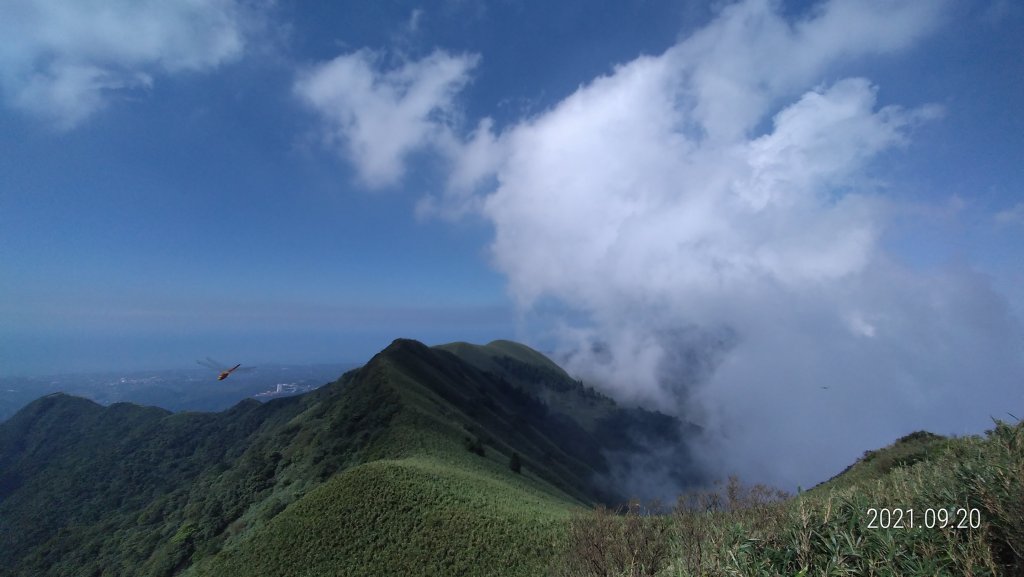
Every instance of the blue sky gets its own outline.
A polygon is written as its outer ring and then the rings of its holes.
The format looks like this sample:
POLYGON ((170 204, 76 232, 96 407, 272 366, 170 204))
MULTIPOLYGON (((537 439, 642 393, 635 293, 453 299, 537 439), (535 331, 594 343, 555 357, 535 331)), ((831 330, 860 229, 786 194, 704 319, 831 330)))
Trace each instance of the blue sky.
MULTIPOLYGON (((241 363, 362 361, 400 335, 430 342, 516 338, 562 355, 570 369, 609 390, 724 430, 741 421, 759 427, 758 409, 775 398, 822 430, 822 454, 852 429, 875 428, 870 439, 886 442, 905 427, 950 423, 951 432, 977 429, 998 406, 1020 406, 1024 257, 1024 10, 1014 2, 770 2, 532 2, 457 0, 434 2, 18 2, 5 3, 0 51, 0 375, 187 366, 208 355, 241 363), (833 402, 866 416, 830 426, 819 404, 800 400, 829 382, 833 402)), ((761 453, 760 436, 738 429, 728 442, 735 460, 761 453)), ((785 463, 753 472, 779 479, 785 463)), ((799 436, 781 427, 776 442, 799 436)))
MULTIPOLYGON (((151 87, 100 91, 101 107, 70 126, 60 126, 62 110, 28 111, 14 103, 24 65, 43 72, 55 52, 88 53, 88 39, 68 48, 37 44, 32 62, 7 62, 6 106, 0 112, 3 181, 0 195, 3 319, 0 371, 4 374, 182 365, 209 349, 229 359, 322 361, 364 359, 399 335, 439 341, 460 339, 487 340, 516 334, 515 319, 500 275, 488 265, 486 222, 455 223, 417 218, 412 206, 421 191, 438 183, 428 171, 382 191, 359 186, 349 165, 315 142, 316 119, 291 92, 296 75, 301 69, 364 46, 391 53, 393 59, 414 58, 437 47, 482 53, 495 67, 484 70, 460 103, 473 115, 504 115, 513 121, 523 108, 542 108, 617 61, 669 44, 684 24, 683 6, 661 6, 671 18, 664 22, 656 5, 606 45, 594 36, 612 29, 619 16, 568 4, 557 20, 522 6, 326 3, 285 3, 249 13, 259 21, 240 55, 202 70, 168 73, 153 58, 135 67, 153 75, 151 87), (562 39, 560 30, 586 16, 585 41, 562 39), (645 37, 652 27, 659 29, 660 43, 645 37), (419 29, 409 29, 415 13, 419 29)), ((9 42, 33 47, 32 35, 13 23, 9 42)), ((56 14, 37 25, 57 29, 56 14)), ((160 14, 135 16, 156 20, 160 14)))

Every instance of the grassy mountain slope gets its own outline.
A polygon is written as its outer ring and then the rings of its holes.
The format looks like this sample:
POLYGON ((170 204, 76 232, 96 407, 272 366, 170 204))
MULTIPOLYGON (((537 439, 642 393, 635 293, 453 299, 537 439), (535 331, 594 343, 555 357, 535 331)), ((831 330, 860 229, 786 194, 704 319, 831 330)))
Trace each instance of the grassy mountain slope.
POLYGON ((887 474, 900 468, 908 467, 918 462, 936 459, 954 443, 951 439, 925 431, 917 431, 899 439, 889 446, 874 450, 867 450, 862 457, 835 476, 811 489, 816 492, 825 492, 858 484, 870 483, 881 479, 887 474))
POLYGON ((402 459, 373 461, 348 470, 321 485, 232 547, 196 566, 190 575, 464 575, 537 575, 549 564, 572 508, 569 501, 555 497, 525 481, 506 478, 497 471, 439 458, 410 457, 402 459))
MULTIPOLYGON (((574 455, 593 466, 606 487, 614 487, 624 496, 654 497, 646 483, 649 479, 671 479, 670 484, 679 487, 698 485, 708 480, 697 474, 684 437, 700 433, 699 428, 658 412, 638 407, 619 406, 610 398, 576 380, 545 356, 519 343, 499 340, 485 345, 454 343, 434 348, 451 352, 504 385, 523 390, 541 400, 547 415, 541 425, 547 435, 556 438, 574 455)), ((609 503, 618 499, 606 498, 609 503)))
POLYGON ((979 575, 1017 577, 1024 573, 1024 424, 999 423, 983 436, 944 438, 924 432, 913 433, 878 451, 869 451, 866 457, 832 480, 791 498, 764 487, 742 487, 735 478, 716 490, 687 494, 669 514, 645 518, 632 511, 623 517, 597 511, 574 517, 569 526, 567 554, 562 561, 565 575, 655 575, 659 577, 792 576, 873 575, 880 576, 921 577, 979 575))
POLYGON ((572 378, 559 366, 543 355, 523 345, 511 341, 498 340, 483 346, 462 342, 438 346, 434 348, 453 353, 462 360, 485 373, 494 375, 503 380, 525 390, 543 400, 551 411, 569 416, 589 433, 597 432, 603 418, 621 409, 610 398, 572 378))
MULTIPOLYGON (((581 505, 620 498, 609 486, 594 482, 608 473, 603 454, 633 440, 608 442, 562 412, 551 411, 533 392, 552 388, 529 375, 554 375, 562 383, 576 383, 541 355, 511 342, 500 345, 501 356, 518 362, 487 372, 443 348, 431 349, 415 341, 397 340, 364 366, 307 395, 261 404, 251 400, 217 414, 179 413, 121 404, 106 407, 62 394, 37 400, 0 426, 0 575, 104 575, 405 574, 536 574, 551 558, 571 510, 581 505)), ((560 394, 564 405, 596 399, 607 406, 602 417, 606 423, 640 421, 634 412, 570 388, 560 394)), ((636 426, 639 435, 658 435, 645 422, 636 426)), ((678 427, 667 427, 668 435, 678 435, 678 427)))
POLYGON ((354 374, 345 386, 348 395, 363 396, 370 391, 386 391, 397 409, 382 434, 368 446, 364 464, 345 470, 297 501, 270 522, 233 543, 219 555, 195 566, 192 575, 291 575, 297 566, 308 575, 444 575, 537 574, 548 564, 572 508, 591 500, 585 476, 593 472, 585 463, 579 463, 532 426, 542 420, 536 400, 489 377, 445 351, 431 350, 417 342, 398 340, 354 374), (508 467, 513 451, 521 456, 522 470, 517 474, 508 467))
MULTIPOLYGON (((433 348, 451 352, 464 361, 486 372, 511 374, 507 360, 511 360, 540 372, 548 374, 548 378, 557 381, 574 381, 571 377, 558 365, 542 354, 522 344, 506 340, 497 340, 484 345, 479 345, 463 342, 457 342, 438 346, 433 348)), ((541 384, 538 379, 523 379, 529 385, 541 384)))
POLYGON ((1024 575, 1024 443, 1024 426, 999 423, 983 437, 945 439, 925 433, 912 434, 864 459, 845 474, 786 503, 776 521, 765 524, 764 539, 748 549, 733 566, 739 573, 752 574, 759 565, 785 574, 807 568, 807 575, 846 574, 899 575, 903 576, 1024 575))

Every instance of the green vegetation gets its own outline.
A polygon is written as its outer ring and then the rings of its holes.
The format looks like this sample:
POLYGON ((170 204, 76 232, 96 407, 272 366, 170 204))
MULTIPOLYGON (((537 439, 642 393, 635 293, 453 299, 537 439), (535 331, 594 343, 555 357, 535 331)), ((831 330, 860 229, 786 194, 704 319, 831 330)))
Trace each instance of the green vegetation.
POLYGON ((821 484, 811 491, 816 491, 820 488, 835 489, 856 484, 864 481, 877 479, 898 468, 906 467, 920 461, 937 458, 955 441, 924 431, 917 431, 898 439, 894 444, 882 449, 866 451, 862 458, 831 479, 821 484))
POLYGON ((810 491, 792 498, 763 487, 743 488, 735 478, 719 490, 685 495, 671 512, 642 518, 634 509, 614 518, 601 510, 576 518, 570 527, 567 552, 559 568, 565 576, 627 575, 690 576, 860 575, 901 576, 1023 575, 1024 567, 1024 425, 999 423, 982 438, 945 439, 922 432, 905 437, 890 447, 869 454, 842 475, 810 491))
POLYGON ((460 359, 487 374, 496 376, 500 382, 528 393, 544 401, 546 409, 565 415, 577 423, 589 434, 597 433, 603 420, 611 414, 622 410, 613 400, 569 376, 563 369, 543 355, 523 345, 509 341, 500 340, 484 345, 477 345, 461 342, 438 346, 436 350, 451 352, 460 359))
POLYGON ((512 483, 490 472, 482 472, 434 459, 410 458, 371 462, 339 474, 291 506, 243 542, 195 568, 190 574, 215 576, 288 575, 494 575, 499 566, 503 575, 538 575, 548 564, 571 508, 565 501, 547 495, 526 483, 512 483))
MULTIPOLYGON (((671 509, 632 501, 620 510, 605 508, 625 500, 598 482, 609 477, 617 456, 681 444, 682 423, 658 413, 621 407, 573 379, 539 353, 505 340, 482 346, 459 343, 432 348, 399 339, 364 366, 307 395, 262 404, 249 400, 219 414, 178 413, 124 404, 107 407, 59 393, 36 400, 0 426, 0 576, 138 576, 523 575, 680 577, 694 575, 1024 575, 1024 427, 1000 423, 984 437, 946 438, 919 431, 864 456, 840 475, 794 498, 761 486, 745 488, 734 479, 714 490, 686 495, 671 509)), ((687 455, 679 452, 678 467, 688 467, 687 455)))
POLYGON ((573 380, 541 354, 511 342, 485 346, 498 357, 487 372, 443 347, 432 349, 414 341, 398 340, 362 367, 307 395, 262 404, 250 400, 217 414, 179 413, 122 404, 106 407, 58 393, 35 401, 0 426, 0 575, 199 575, 494 574, 539 574, 560 550, 570 513, 593 503, 621 499, 594 483, 609 471, 603 453, 634 443, 625 434, 657 440, 658 430, 650 429, 640 413, 619 407, 573 380), (550 406, 588 405, 586 426, 550 406), (599 434, 617 426, 616 436, 599 434), (546 394, 558 402, 541 401, 546 394))

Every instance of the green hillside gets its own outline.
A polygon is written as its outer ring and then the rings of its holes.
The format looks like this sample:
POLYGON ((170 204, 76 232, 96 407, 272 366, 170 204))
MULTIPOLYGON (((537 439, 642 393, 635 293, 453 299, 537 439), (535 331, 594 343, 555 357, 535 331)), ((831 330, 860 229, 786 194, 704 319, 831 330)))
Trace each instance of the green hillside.
MULTIPOLYGON (((461 359, 486 372, 514 374, 515 370, 510 368, 509 360, 514 361, 524 367, 547 374, 548 379, 553 383, 559 381, 574 381, 571 377, 558 365, 542 354, 522 344, 505 340, 497 340, 485 345, 479 345, 463 342, 452 343, 435 347, 435 349, 449 351, 461 359)), ((537 379, 523 379, 533 385, 544 381, 537 379)))
POLYGON ((478 345, 460 342, 435 347, 436 349, 448 351, 480 370, 520 387, 543 400, 550 410, 569 416, 591 433, 597 433, 602 420, 619 409, 613 400, 572 378, 559 366, 543 355, 523 345, 510 341, 498 340, 485 345, 478 345))
POLYGON ((834 477, 816 486, 812 491, 821 493, 850 486, 872 482, 883 478, 890 472, 913 465, 918 462, 938 459, 949 447, 956 445, 954 440, 925 431, 917 431, 901 438, 889 446, 879 449, 866 451, 862 457, 834 477))
MULTIPOLYGON (((347 386, 350 395, 362 388, 392 391, 399 410, 367 451, 364 464, 344 471, 291 505, 266 525, 229 544, 221 554, 196 565, 190 575, 290 575, 298 567, 310 575, 535 575, 543 573, 559 552, 568 518, 581 506, 609 496, 589 481, 602 471, 563 447, 564 441, 546 431, 570 432, 574 443, 587 436, 563 421, 553 425, 539 400, 493 373, 480 371, 443 347, 431 350, 417 342, 399 340, 352 376, 347 386), (519 456, 520 472, 513 472, 509 466, 513 452, 519 456)), ((602 447, 591 440, 588 452, 599 453, 602 447)))
MULTIPOLYGON (((709 481, 698 474, 683 437, 699 434, 699 428, 663 414, 637 407, 621 407, 608 397, 572 378, 559 366, 543 355, 521 344, 510 341, 498 340, 484 346, 459 342, 434 348, 451 352, 496 380, 502 387, 522 390, 542 401, 546 417, 539 425, 548 436, 559 439, 563 447, 579 460, 592 464, 598 475, 612 474, 619 477, 644 477, 654 473, 629 469, 637 463, 634 457, 657 454, 661 456, 657 475, 671 479, 679 487, 698 485, 709 481)), ((653 497, 655 495, 635 495, 636 488, 628 487, 624 491, 631 495, 609 496, 602 500, 622 502, 625 496, 653 497)))
POLYGON ((982 437, 946 438, 924 432, 913 433, 882 449, 871 451, 843 473, 811 490, 792 497, 763 486, 745 487, 734 478, 716 488, 683 495, 674 509, 658 511, 658 515, 642 516, 643 509, 636 504, 622 515, 610 515, 602 510, 573 516, 567 538, 567 549, 560 566, 562 575, 580 576, 613 575, 678 577, 870 575, 899 577, 1024 576, 1024 424, 999 423, 982 437))
POLYGON ((624 473, 625 456, 642 458, 647 450, 679 470, 679 483, 696 477, 684 449, 665 457, 665 447, 682 446, 687 426, 665 415, 618 405, 572 378, 541 354, 506 340, 480 346, 461 342, 432 348, 400 338, 362 367, 309 394, 261 404, 250 399, 222 413, 178 413, 121 403, 107 407, 60 393, 37 399, 0 426, 0 576, 181 576, 185 577, 383 575, 641 576, 740 575, 1024 575, 1024 483, 1024 426, 1000 423, 984 437, 946 438, 918 431, 861 458, 836 477, 793 498, 764 487, 744 487, 734 480, 714 489, 684 496, 673 509, 646 508, 636 501, 614 513, 626 495, 609 481, 624 473), (914 528, 876 527, 880 508, 918 511, 914 528), (975 527, 925 527, 925 510, 959 524, 964 510, 975 527))
POLYGON ((621 408, 578 384, 542 355, 512 342, 482 348, 500 353, 496 367, 468 361, 448 347, 429 348, 417 342, 399 339, 360 368, 307 395, 262 404, 248 400, 223 413, 174 413, 126 404, 105 407, 63 394, 36 400, 0 427, 0 575, 408 575, 539 574, 557 553, 571 512, 597 502, 619 502, 623 497, 607 484, 606 452, 625 449, 644 450, 636 441, 677 443, 678 423, 662 415, 621 408), (556 391, 562 405, 601 406, 584 425, 539 399, 543 391, 556 391), (613 426, 630 435, 594 435, 613 426))

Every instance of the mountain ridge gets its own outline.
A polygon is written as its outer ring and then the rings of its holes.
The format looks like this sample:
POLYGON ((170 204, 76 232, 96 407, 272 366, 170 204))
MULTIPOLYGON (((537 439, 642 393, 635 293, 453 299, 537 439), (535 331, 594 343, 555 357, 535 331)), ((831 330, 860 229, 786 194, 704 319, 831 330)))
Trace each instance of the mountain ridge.
MULTIPOLYGON (((59 393, 35 400, 0 427, 0 542, 5 552, 0 575, 176 575, 228 575, 240 567, 253 574, 281 573, 300 556, 314 564, 320 553, 290 542, 279 528, 321 523, 334 511, 331 523, 345 532, 346 542, 374 548, 379 534, 414 531, 428 521, 447 536, 442 551, 428 551, 432 545, 424 540, 419 556, 392 551, 405 573, 415 574, 428 564, 438 571, 465 571, 480 563, 459 551, 484 551, 496 562, 509 565, 507 540, 518 534, 524 553, 517 566, 536 569, 545 563, 564 520, 575 508, 599 502, 616 503, 626 498, 609 484, 610 466, 603 454, 624 448, 620 436, 597 435, 612 423, 642 422, 634 409, 622 408, 593 395, 538 352, 508 341, 487 345, 497 358, 509 358, 487 372, 443 346, 432 348, 410 339, 397 339, 364 365, 305 395, 266 402, 243 401, 220 413, 177 413, 123 403, 105 406, 59 393), (548 390, 566 406, 573 395, 602 417, 583 424, 561 410, 552 410, 534 393, 548 390), (303 520, 292 511, 324 511, 323 516, 303 520), (265 546, 281 552, 276 561, 260 557, 265 546), (384 515, 366 504, 398 508, 384 515), (379 490, 393 496, 381 504, 379 490)), ((390 572, 375 560, 350 552, 349 558, 390 572)), ((349 547, 333 540, 330 547, 349 547)))
POLYGON ((693 563, 696 549, 707 564, 737 573, 799 574, 836 563, 835 544, 848 543, 843 567, 890 567, 894 574, 962 574, 1000 567, 998 574, 1019 575, 1022 530, 1020 478, 1024 428, 999 423, 983 438, 946 438, 920 431, 866 454, 837 476, 788 500, 757 485, 747 491, 734 478, 717 492, 692 494, 679 502, 704 505, 648 518, 634 501, 622 516, 589 505, 616 505, 636 488, 627 481, 655 475, 684 485, 698 473, 687 468, 686 436, 697 429, 660 413, 618 405, 516 343, 427 345, 399 338, 364 365, 307 394, 260 403, 249 399, 218 413, 175 412, 123 403, 107 406, 59 393, 38 398, 0 426, 0 576, 81 576, 225 577, 334 575, 531 576, 594 561, 586 551, 619 551, 600 562, 626 563, 609 574, 620 574, 636 560, 634 546, 666 544, 666 527, 679 529, 678 549, 661 551, 673 563, 693 563), (867 529, 872 509, 890 503, 921 509, 943 502, 977 510, 989 527, 980 532, 897 531, 888 533, 867 529), (938 558, 931 553, 952 542, 958 547, 956 556, 938 558), (904 560, 887 553, 896 544, 912 554, 904 560))

